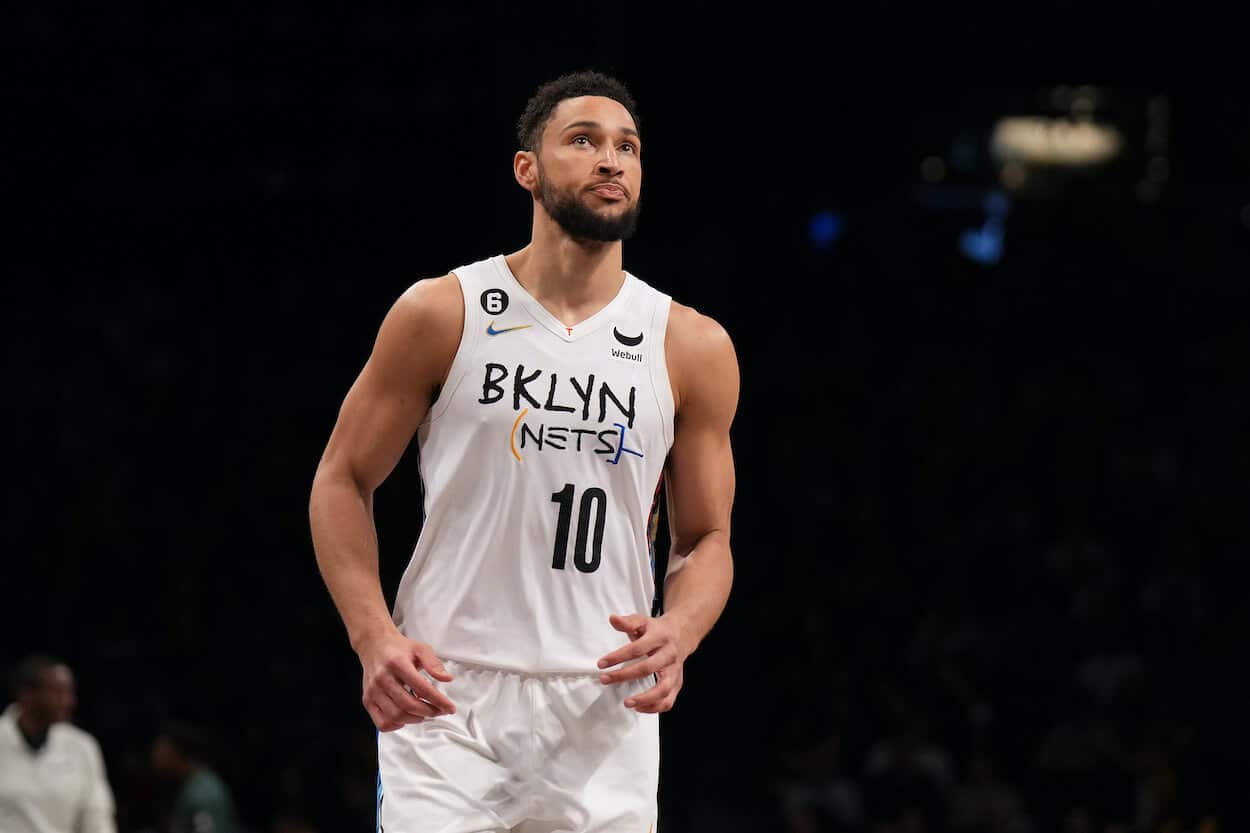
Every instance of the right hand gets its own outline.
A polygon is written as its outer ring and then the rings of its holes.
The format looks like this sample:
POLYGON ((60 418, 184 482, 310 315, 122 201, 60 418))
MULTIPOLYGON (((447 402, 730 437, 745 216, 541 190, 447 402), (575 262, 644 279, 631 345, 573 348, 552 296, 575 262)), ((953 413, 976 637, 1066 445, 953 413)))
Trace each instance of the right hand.
POLYGON ((455 706, 421 671, 442 682, 451 682, 453 678, 445 669, 430 645, 406 638, 395 628, 367 640, 357 651, 363 670, 362 703, 379 731, 393 731, 407 724, 418 723, 428 718, 455 713, 455 706))

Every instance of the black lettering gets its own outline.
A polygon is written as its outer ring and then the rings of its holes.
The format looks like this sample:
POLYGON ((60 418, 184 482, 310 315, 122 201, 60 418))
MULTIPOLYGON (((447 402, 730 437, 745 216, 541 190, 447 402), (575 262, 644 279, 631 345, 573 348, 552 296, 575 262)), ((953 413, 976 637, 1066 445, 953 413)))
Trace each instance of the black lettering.
POLYGON ((595 487, 585 489, 580 503, 577 534, 575 541, 574 564, 580 571, 589 573, 597 570, 601 563, 602 543, 606 517, 606 494, 602 489, 595 487), (588 542, 591 512, 595 514, 595 522, 593 540, 588 542))
POLYGON ((527 434, 531 437, 538 450, 542 450, 544 438, 544 425, 540 425, 537 434, 532 431, 527 423, 522 423, 520 430, 520 436, 521 438, 520 447, 524 449, 527 434))
POLYGON ((557 375, 552 372, 549 390, 545 405, 545 410, 559 412, 566 412, 571 413, 576 410, 573 406, 559 405, 554 403, 554 396, 557 384, 557 375))
POLYGON ((582 435, 594 435, 596 432, 590 429, 571 429, 572 433, 577 435, 576 446, 576 451, 581 452, 581 447, 582 435))
POLYGON ((503 397, 504 390, 498 383, 508 376, 508 372, 505 365, 494 363, 487 363, 485 367, 485 378, 483 384, 483 394, 478 403, 488 404, 498 401, 503 397), (493 376, 494 371, 498 371, 499 375, 493 376))
POLYGON ((605 430, 599 431, 597 436, 601 447, 595 449, 595 454, 615 454, 617 448, 608 440, 617 440, 620 434, 615 430, 605 430))
POLYGON ((582 420, 585 421, 589 419, 589 411, 594 385, 595 375, 590 373, 585 389, 582 389, 575 377, 571 377, 570 381, 583 403, 583 409, 582 420))
POLYGON ((606 415, 606 400, 610 398, 623 415, 627 417, 627 427, 633 428, 635 416, 635 406, 636 388, 631 386, 629 394, 629 406, 627 411, 605 382, 600 385, 600 412, 599 421, 604 423, 606 415))
POLYGON ((567 428, 555 426, 549 426, 546 430, 545 443, 554 448, 562 450, 566 448, 563 442, 567 442, 567 428))
POLYGON ((540 376, 542 371, 537 369, 531 376, 524 376, 524 365, 518 365, 515 373, 514 382, 514 410, 520 410, 520 400, 522 396, 536 409, 542 408, 540 403, 531 397, 525 389, 525 386, 540 376))
POLYGON ((559 511, 554 544, 552 569, 564 570, 567 557, 567 546, 572 513, 574 492, 575 488, 573 484, 567 484, 560 490, 552 494, 551 500, 559 505, 559 511))

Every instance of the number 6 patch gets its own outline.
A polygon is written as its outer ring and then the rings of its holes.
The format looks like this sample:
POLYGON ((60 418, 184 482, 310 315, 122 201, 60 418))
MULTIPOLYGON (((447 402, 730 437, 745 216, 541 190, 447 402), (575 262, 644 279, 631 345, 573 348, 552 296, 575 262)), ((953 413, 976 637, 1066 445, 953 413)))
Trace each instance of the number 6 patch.
POLYGON ((509 299, 507 295, 503 290, 495 288, 483 291, 480 297, 480 303, 484 311, 492 315, 497 315, 503 313, 507 308, 509 304, 509 299))

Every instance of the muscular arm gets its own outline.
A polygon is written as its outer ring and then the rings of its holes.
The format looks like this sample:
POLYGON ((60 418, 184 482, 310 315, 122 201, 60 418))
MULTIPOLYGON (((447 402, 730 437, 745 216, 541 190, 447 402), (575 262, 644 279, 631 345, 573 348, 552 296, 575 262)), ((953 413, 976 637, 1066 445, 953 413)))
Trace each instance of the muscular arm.
POLYGON ((610 625, 629 636, 631 642, 600 659, 605 686, 656 674, 656 686, 623 701, 626 707, 651 714, 670 710, 682 686, 684 662, 714 625, 727 603, 733 572, 730 544, 730 520, 735 483, 729 431, 737 405, 739 382, 737 361, 730 339, 720 325, 686 307, 673 304, 665 343, 676 409, 675 435, 666 470, 672 548, 665 586, 665 612, 655 620, 642 613, 609 616, 610 625))
POLYGON ((720 616, 729 596, 733 570, 730 542, 730 524, 735 485, 735 473, 730 441, 730 428, 737 406, 739 387, 738 365, 731 341, 720 325, 686 307, 674 305, 669 338, 670 371, 677 396, 675 434, 666 472, 669 518, 672 541, 669 572, 665 582, 665 611, 662 618, 675 624, 683 657, 693 652, 720 616))
MULTIPOLYGON (((395 302, 382 323, 371 355, 347 394, 314 477, 309 507, 310 525, 318 567, 347 630, 353 648, 360 656, 366 672, 365 689, 371 686, 371 646, 399 636, 386 605, 379 578, 377 538, 373 515, 373 492, 391 473, 427 412, 437 386, 443 382, 457 348, 463 323, 463 300, 455 277, 448 276, 416 283, 395 302)), ((396 682, 417 688, 403 671, 395 671, 396 682)), ((383 663, 396 661, 392 656, 376 660, 383 663)))
POLYGON ((415 284, 397 300, 382 323, 372 353, 344 401, 314 478, 309 508, 311 529, 318 566, 346 627, 353 646, 374 631, 392 626, 379 581, 377 537, 373 517, 373 493, 395 467, 427 411, 436 386, 441 383, 457 346, 463 313, 455 278, 447 277, 415 284))

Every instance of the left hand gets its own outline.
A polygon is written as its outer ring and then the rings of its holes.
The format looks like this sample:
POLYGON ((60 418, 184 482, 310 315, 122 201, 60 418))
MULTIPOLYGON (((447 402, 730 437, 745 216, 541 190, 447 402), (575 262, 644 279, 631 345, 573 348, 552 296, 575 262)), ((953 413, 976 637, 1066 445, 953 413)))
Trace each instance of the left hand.
POLYGON ((626 662, 630 664, 603 674, 600 681, 606 685, 642 678, 654 673, 658 679, 656 685, 625 700, 623 705, 641 713, 661 713, 671 709, 682 686, 684 661, 688 653, 682 648, 678 629, 662 616, 657 618, 636 614, 621 616, 614 614, 608 619, 613 628, 629 635, 630 643, 601 658, 597 665, 603 670, 626 662))

